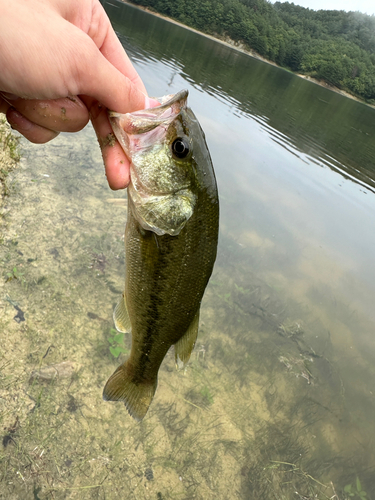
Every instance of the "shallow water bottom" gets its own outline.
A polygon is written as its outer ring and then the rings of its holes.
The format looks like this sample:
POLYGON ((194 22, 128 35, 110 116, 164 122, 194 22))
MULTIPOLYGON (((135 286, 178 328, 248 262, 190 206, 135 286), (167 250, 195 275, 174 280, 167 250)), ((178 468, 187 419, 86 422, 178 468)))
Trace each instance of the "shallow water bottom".
MULTIPOLYGON (((0 254, 3 275, 0 284, 0 423, 3 430, 0 463, 1 499, 171 499, 237 499, 347 498, 349 485, 357 494, 357 477, 368 498, 375 493, 372 417, 374 401, 370 383, 360 385, 363 375, 375 372, 362 347, 353 343, 353 330, 371 331, 371 322, 353 310, 318 280, 315 288, 271 270, 256 274, 258 255, 266 255, 267 243, 252 234, 236 242, 228 229, 222 228, 218 261, 203 302, 198 343, 185 371, 176 371, 172 351, 167 356, 160 370, 159 385, 152 405, 143 423, 134 422, 121 404, 103 402, 101 395, 106 380, 127 354, 115 359, 110 350, 113 338, 112 310, 122 292, 124 275, 124 231, 126 208, 124 192, 112 193, 107 186, 91 128, 73 136, 63 134, 52 143, 41 147, 23 143, 24 158, 14 177, 13 191, 6 208, 7 233, 0 254)), ((130 349, 130 339, 125 337, 123 349, 130 349)))

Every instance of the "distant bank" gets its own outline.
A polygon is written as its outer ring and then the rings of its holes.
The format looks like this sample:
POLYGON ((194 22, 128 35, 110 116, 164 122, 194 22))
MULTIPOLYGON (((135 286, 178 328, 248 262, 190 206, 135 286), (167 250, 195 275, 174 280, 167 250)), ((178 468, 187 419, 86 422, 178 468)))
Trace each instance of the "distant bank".
POLYGON ((122 2, 130 5, 135 8, 139 9, 186 29, 223 44, 236 50, 246 54, 252 57, 294 74, 299 77, 321 86, 337 93, 368 105, 375 108, 375 106, 368 103, 363 99, 337 87, 323 80, 314 78, 288 69, 264 57, 254 50, 243 43, 235 41, 228 36, 223 37, 219 35, 214 36, 186 25, 170 17, 161 14, 152 8, 139 5, 127 0, 121 0, 122 2))

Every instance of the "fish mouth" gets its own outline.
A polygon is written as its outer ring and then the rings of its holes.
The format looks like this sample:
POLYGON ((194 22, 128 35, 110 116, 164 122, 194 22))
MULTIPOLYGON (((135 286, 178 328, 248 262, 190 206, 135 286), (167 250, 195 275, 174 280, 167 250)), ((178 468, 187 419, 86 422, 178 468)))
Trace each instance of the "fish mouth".
POLYGON ((154 99, 161 103, 159 106, 124 114, 111 111, 108 112, 109 117, 115 133, 117 137, 115 128, 119 128, 129 135, 137 135, 152 130, 161 125, 167 125, 172 122, 187 105, 188 90, 183 90, 175 94, 172 94, 154 99))
POLYGON ((180 92, 162 97, 156 99, 160 102, 159 106, 124 114, 119 113, 112 111, 108 111, 109 119, 114 133, 117 139, 129 160, 131 163, 133 153, 149 147, 157 143, 161 143, 164 139, 169 126, 187 106, 188 90, 182 90, 180 92))

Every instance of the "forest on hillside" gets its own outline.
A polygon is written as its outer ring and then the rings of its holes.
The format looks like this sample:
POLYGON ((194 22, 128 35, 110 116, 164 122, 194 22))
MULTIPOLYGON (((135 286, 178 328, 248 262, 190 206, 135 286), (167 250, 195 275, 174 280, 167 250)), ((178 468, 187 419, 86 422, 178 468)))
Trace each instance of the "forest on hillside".
POLYGON ((228 37, 237 42, 241 42, 264 57, 287 69, 319 79, 359 97, 375 105, 375 17, 360 13, 330 10, 322 10, 316 11, 287 2, 272 4, 265 0, 132 0, 132 3, 147 7, 187 25, 214 36, 228 37))

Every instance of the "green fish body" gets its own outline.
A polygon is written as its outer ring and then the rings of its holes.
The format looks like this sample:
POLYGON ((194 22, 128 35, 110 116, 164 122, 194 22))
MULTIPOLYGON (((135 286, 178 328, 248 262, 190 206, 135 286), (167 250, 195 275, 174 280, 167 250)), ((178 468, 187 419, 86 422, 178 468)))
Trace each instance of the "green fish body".
POLYGON ((128 215, 125 233, 126 266, 125 291, 113 314, 117 330, 132 333, 132 344, 130 356, 107 381, 103 394, 105 400, 124 402, 131 416, 138 420, 142 419, 148 411, 157 386, 158 370, 168 350, 174 345, 177 365, 182 366, 188 361, 197 339, 200 304, 215 262, 218 239, 219 209, 217 188, 213 167, 203 132, 194 114, 186 105, 187 90, 174 95, 159 99, 161 106, 124 115, 110 112, 110 120, 116 136, 131 162, 131 182, 128 188, 128 215))

